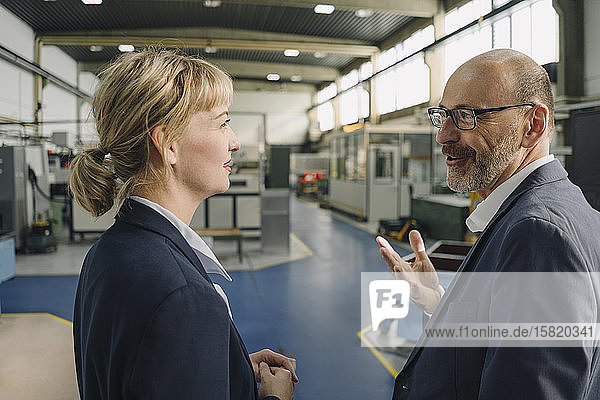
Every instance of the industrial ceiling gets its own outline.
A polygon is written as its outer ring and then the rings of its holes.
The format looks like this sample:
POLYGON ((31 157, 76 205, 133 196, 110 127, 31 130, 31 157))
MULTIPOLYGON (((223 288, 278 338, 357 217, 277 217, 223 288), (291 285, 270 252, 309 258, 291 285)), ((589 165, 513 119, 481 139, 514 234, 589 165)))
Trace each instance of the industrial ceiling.
POLYGON ((169 0, 106 0, 94 5, 86 4, 81 0, 0 0, 2 5, 30 25, 43 45, 56 45, 79 62, 83 70, 96 70, 119 54, 118 45, 177 47, 221 65, 238 79, 266 80, 266 73, 278 73, 283 81, 301 81, 305 83, 318 84, 335 79, 338 73, 359 58, 366 59, 378 50, 382 42, 399 31, 415 18, 431 17, 437 8, 438 0, 325 0, 324 3, 336 7, 331 14, 321 14, 314 11, 318 2, 302 0, 169 0), (299 50, 298 56, 284 56, 285 49, 299 50))

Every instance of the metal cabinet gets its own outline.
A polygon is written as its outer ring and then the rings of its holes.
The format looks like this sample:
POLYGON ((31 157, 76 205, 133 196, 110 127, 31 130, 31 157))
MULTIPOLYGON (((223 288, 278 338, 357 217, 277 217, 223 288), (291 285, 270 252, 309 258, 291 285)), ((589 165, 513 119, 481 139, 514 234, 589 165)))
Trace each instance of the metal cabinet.
POLYGON ((376 221, 380 219, 394 218, 410 215, 411 194, 426 194, 431 193, 433 178, 432 160, 434 136, 431 128, 418 126, 390 126, 365 124, 364 126, 350 133, 333 134, 329 141, 331 157, 329 191, 329 202, 332 207, 357 216, 359 219, 376 221))

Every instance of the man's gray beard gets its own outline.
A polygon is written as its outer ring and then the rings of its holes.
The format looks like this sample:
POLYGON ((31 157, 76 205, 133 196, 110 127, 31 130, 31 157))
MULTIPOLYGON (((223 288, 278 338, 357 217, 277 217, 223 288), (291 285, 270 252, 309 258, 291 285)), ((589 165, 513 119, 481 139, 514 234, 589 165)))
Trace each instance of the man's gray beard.
POLYGON ((491 184, 507 167, 514 159, 516 154, 520 148, 520 141, 516 140, 516 135, 513 130, 511 135, 504 136, 501 142, 493 149, 489 152, 480 152, 476 154, 475 158, 463 174, 464 169, 460 167, 447 166, 447 183, 449 188, 456 192, 472 192, 483 189, 488 188, 491 184))

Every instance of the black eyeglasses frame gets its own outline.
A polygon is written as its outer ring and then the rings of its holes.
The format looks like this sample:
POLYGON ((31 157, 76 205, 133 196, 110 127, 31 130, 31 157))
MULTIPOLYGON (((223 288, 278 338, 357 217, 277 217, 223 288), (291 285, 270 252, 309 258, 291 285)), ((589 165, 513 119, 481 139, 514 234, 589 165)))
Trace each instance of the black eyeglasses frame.
POLYGON ((505 110, 506 109, 519 107, 526 106, 535 106, 535 103, 520 103, 520 104, 504 106, 484 108, 459 107, 452 109, 448 109, 444 107, 431 107, 427 109, 430 120, 433 125, 437 128, 441 128, 441 125, 437 127, 432 118, 432 113, 437 110, 443 110, 446 114, 450 116, 453 122, 457 129, 462 130, 474 130, 477 126, 477 116, 485 113, 505 110), (471 128, 463 128, 459 127, 456 121, 454 113, 460 110, 467 110, 472 112, 474 118, 473 127, 471 128))

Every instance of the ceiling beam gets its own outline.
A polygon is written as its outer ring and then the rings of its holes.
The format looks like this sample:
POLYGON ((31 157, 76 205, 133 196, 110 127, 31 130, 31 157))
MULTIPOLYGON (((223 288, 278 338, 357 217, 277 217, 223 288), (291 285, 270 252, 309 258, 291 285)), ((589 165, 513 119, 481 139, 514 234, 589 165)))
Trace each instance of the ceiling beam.
MULTIPOLYGON (((323 0, 322 3, 333 5, 338 9, 347 10, 370 9, 374 11, 378 11, 393 12, 404 15, 418 17, 431 17, 437 12, 440 0, 323 0)), ((224 3, 231 3, 287 7, 299 7, 312 8, 320 2, 313 0, 288 0, 284 1, 278 0, 220 0, 224 3)), ((148 0, 134 0, 132 1, 147 2, 148 0)), ((174 0, 177 1, 191 1, 189 0, 174 0)), ((149 0, 151 1, 161 1, 159 0, 149 0)), ((203 0, 195 0, 200 2, 203 0)))
MULTIPOLYGON (((266 80, 267 74, 274 73, 279 74, 282 80, 289 81, 293 75, 300 75, 303 82, 313 82, 334 81, 339 77, 339 73, 337 69, 328 67, 291 64, 285 64, 254 62, 231 60, 211 59, 210 62, 218 65, 234 77, 241 79, 245 78, 266 80)), ((97 73, 108 63, 96 62, 79 62, 80 70, 97 73)))
POLYGON ((368 57, 379 51, 377 46, 353 44, 339 44, 331 41, 327 43, 315 41, 310 42, 296 41, 256 40, 237 39, 195 38, 180 37, 176 38, 149 36, 130 36, 82 35, 40 35, 39 39, 43 45, 62 45, 89 46, 93 45, 112 46, 117 46, 121 44, 129 44, 138 47, 154 46, 184 48, 203 48, 209 46, 224 49, 249 50, 280 51, 291 48, 304 52, 322 52, 332 54, 342 54, 360 57, 368 57))
POLYGON ((131 36, 135 37, 168 38, 175 38, 185 40, 186 38, 199 39, 233 39, 249 41, 263 41, 323 43, 330 43, 344 45, 373 45, 371 43, 364 41, 314 36, 285 33, 211 27, 169 27, 165 28, 137 29, 101 30, 43 32, 45 36, 63 36, 67 35, 80 36, 111 36, 123 38, 131 36))

